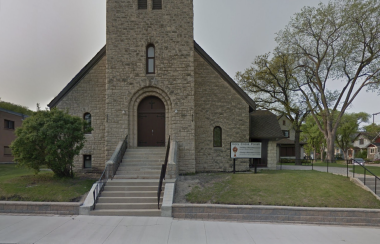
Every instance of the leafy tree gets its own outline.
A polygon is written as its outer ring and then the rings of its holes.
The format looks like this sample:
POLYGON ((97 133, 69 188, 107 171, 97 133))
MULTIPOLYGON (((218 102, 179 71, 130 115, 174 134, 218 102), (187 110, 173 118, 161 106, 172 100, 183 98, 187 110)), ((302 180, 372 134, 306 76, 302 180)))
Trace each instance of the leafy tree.
POLYGON ((305 120, 305 122, 301 127, 302 133, 302 137, 307 143, 304 147, 307 152, 313 152, 314 158, 315 161, 316 157, 316 152, 319 151, 321 156, 322 161, 323 159, 324 152, 326 148, 326 142, 325 138, 323 134, 319 129, 315 121, 312 116, 309 115, 305 120))
POLYGON ((84 145, 85 139, 84 133, 93 129, 88 127, 87 123, 81 118, 69 115, 68 113, 57 109, 52 109, 51 111, 45 110, 40 110, 30 117, 24 120, 23 125, 16 130, 17 139, 11 145, 12 153, 18 165, 25 166, 34 169, 37 174, 41 166, 45 165, 53 171, 56 176, 61 177, 73 177, 73 162, 74 156, 79 154, 84 145), (87 128, 85 132, 83 128, 87 128))
POLYGON ((255 101, 258 107, 267 110, 273 111, 277 114, 285 116, 292 124, 295 131, 295 153, 297 165, 301 163, 300 146, 300 140, 301 126, 309 112, 309 110, 302 96, 298 91, 299 89, 295 80, 294 70, 295 68, 295 61, 289 56, 280 52, 275 52, 273 58, 270 59, 270 54, 261 55, 256 58, 252 66, 243 72, 238 72, 236 77, 244 90, 251 94, 255 95, 255 101))
POLYGON ((344 154, 344 158, 347 159, 347 151, 352 144, 353 136, 358 130, 361 122, 368 122, 371 115, 363 112, 359 113, 358 113, 344 114, 337 130, 336 138, 336 142, 339 147, 343 150, 344 154))
POLYGON ((1 101, 0 99, 0 108, 1 108, 15 112, 23 114, 30 116, 34 113, 34 112, 29 109, 28 108, 28 107, 11 103, 9 102, 1 101))
POLYGON ((380 133, 380 124, 373 124, 375 123, 368 125, 363 127, 365 131, 369 133, 374 136, 375 136, 380 133))
POLYGON ((327 145, 327 157, 331 160, 334 155, 334 143, 339 124, 345 112, 360 92, 366 89, 379 92, 380 78, 380 1, 372 0, 335 0, 325 4, 320 3, 318 7, 305 7, 293 17, 284 30, 278 33, 276 40, 282 52, 297 60, 297 85, 304 98, 319 129, 324 135, 327 145), (339 89, 334 89, 339 86, 339 89))

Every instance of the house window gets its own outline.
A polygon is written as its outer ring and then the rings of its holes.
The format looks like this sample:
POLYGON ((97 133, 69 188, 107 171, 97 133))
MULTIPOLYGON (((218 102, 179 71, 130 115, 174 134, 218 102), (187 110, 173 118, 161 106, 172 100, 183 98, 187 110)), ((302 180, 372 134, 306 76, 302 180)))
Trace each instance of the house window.
POLYGON ((222 131, 221 127, 218 126, 214 128, 213 133, 213 146, 216 147, 222 147, 222 131))
POLYGON ((289 138, 289 130, 282 130, 284 137, 289 138))
POLYGON ((12 154, 11 150, 8 146, 4 146, 4 156, 12 156, 12 154))
POLYGON ((283 124, 285 127, 286 123, 285 120, 283 120, 283 124))
POLYGON ((147 58, 146 56, 147 62, 146 60, 147 69, 146 67, 147 74, 154 74, 155 72, 155 49, 154 45, 151 44, 147 46, 147 52, 146 50, 147 58))
MULTIPOLYGON (((84 129, 85 131, 89 128, 91 127, 91 114, 89 113, 85 113, 83 119, 84 117, 85 122, 86 120, 86 125, 84 129)), ((87 131, 89 132, 86 132, 86 134, 91 134, 91 131, 87 131)))
POLYGON ((86 168, 91 168, 92 166, 92 156, 90 155, 83 155, 83 167, 86 168))
POLYGON ((359 144, 362 145, 364 144, 364 139, 359 139, 359 144))
POLYGON ((4 120, 4 128, 7 129, 12 129, 13 131, 14 127, 14 121, 6 120, 4 120))
POLYGON ((162 0, 153 0, 153 10, 162 9, 162 0))
POLYGON ((147 9, 147 0, 138 0, 138 9, 147 9))
POLYGON ((370 148, 370 154, 375 154, 375 148, 370 148))

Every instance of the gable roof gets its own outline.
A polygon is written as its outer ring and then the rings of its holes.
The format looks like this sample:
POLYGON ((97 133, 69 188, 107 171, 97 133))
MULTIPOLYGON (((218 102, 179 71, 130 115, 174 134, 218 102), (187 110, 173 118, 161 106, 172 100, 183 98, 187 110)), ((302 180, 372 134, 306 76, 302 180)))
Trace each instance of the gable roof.
MULTIPOLYGON (((194 48, 197 53, 220 75, 239 95, 243 98, 250 107, 250 111, 255 110, 256 108, 256 104, 234 81, 210 56, 194 41, 194 48)), ((51 108, 56 106, 62 98, 76 86, 87 74, 106 54, 106 46, 104 46, 86 66, 67 84, 64 88, 47 106, 51 108)))
POLYGON ((366 138, 371 141, 375 139, 376 138, 378 134, 371 133, 367 132, 359 132, 353 140, 352 140, 353 142, 356 141, 359 136, 362 135, 366 138))
POLYGON ((269 111, 265 110, 257 110, 250 113, 250 138, 261 139, 276 139, 276 140, 284 138, 283 134, 277 119, 276 115, 275 115, 269 111))
POLYGON ((90 60, 91 61, 85 65, 80 71, 63 89, 48 105, 49 108, 55 107, 63 97, 75 87, 80 81, 82 79, 88 74, 91 70, 106 54, 106 46, 105 46, 90 60))

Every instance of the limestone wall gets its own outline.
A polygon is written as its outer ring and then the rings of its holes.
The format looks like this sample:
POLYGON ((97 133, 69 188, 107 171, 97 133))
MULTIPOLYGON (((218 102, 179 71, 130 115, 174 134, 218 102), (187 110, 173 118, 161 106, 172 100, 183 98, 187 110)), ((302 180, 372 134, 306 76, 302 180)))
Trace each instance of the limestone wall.
POLYGON ((86 134, 86 143, 79 156, 75 157, 74 163, 75 167, 75 171, 81 170, 85 171, 83 168, 83 155, 92 155, 92 169, 85 169, 91 171, 103 171, 104 169, 106 160, 105 155, 105 142, 104 144, 105 136, 105 98, 106 78, 105 74, 106 70, 106 57, 103 57, 83 79, 57 104, 57 108, 65 110, 67 109, 70 114, 83 118, 83 115, 87 112, 91 114, 92 120, 92 128, 94 129, 91 134, 86 134))
MULTIPOLYGON (((232 171, 232 159, 230 159, 230 142, 249 142, 249 106, 230 86, 200 55, 196 53, 194 58, 195 62, 195 126, 196 158, 196 172, 209 171, 232 171), (222 129, 222 147, 213 147, 213 128, 219 125, 222 129)), ((248 160, 243 160, 239 159, 236 163, 236 170, 248 170, 249 166, 248 160)))
POLYGON ((194 115, 194 67, 193 62, 194 58, 193 29, 193 5, 191 0, 163 0, 163 10, 152 10, 152 1, 148 1, 148 9, 138 10, 136 0, 108 0, 107 5, 107 60, 106 131, 106 156, 110 157, 118 142, 128 134, 129 138, 129 147, 137 147, 137 105, 145 97, 151 95, 159 97, 164 103, 166 107, 166 139, 169 135, 178 142, 179 152, 179 173, 195 172, 194 115), (155 74, 146 74, 146 48, 148 44, 154 44, 156 61, 155 74))

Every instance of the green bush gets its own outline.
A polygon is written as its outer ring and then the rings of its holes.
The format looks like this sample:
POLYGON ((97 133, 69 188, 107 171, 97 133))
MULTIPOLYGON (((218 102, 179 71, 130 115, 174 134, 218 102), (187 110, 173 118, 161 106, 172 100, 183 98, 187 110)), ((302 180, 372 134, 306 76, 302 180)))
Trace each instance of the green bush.
POLYGON ((35 174, 39 172, 41 166, 44 165, 53 171, 56 176, 61 177, 73 177, 73 162, 74 156, 79 154, 84 145, 85 139, 84 133, 92 130, 83 119, 70 115, 66 112, 56 109, 50 111, 46 110, 42 111, 38 111, 30 117, 24 120, 23 125, 16 130, 17 139, 11 145, 12 153, 18 165, 27 167, 35 170, 35 174))

